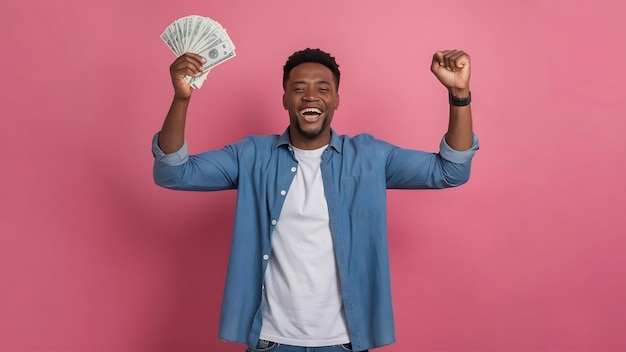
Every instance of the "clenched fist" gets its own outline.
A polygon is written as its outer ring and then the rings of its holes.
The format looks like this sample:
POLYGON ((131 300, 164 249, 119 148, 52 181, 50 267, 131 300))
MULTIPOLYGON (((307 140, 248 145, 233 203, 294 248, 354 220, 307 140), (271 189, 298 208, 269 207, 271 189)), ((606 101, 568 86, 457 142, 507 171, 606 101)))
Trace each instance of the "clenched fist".
POLYGON ((471 73, 470 62, 470 58, 468 54, 462 51, 456 50, 439 51, 434 54, 431 66, 431 70, 437 78, 449 91, 454 96, 460 98, 466 98, 469 94, 469 84, 471 73))
POLYGON ((189 76, 193 77, 203 72, 203 63, 205 59, 200 55, 188 52, 178 57, 170 66, 170 73, 175 93, 175 98, 189 99, 194 89, 185 81, 185 76, 189 76))

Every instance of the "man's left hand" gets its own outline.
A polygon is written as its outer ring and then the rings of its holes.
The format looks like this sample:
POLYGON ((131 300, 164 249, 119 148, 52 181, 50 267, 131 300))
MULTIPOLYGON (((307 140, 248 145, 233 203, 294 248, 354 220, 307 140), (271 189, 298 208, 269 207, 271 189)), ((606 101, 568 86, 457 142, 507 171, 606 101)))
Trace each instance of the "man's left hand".
POLYGON ((439 51, 434 54, 431 66, 431 70, 442 84, 449 90, 451 94, 459 98, 463 98, 469 95, 469 82, 471 74, 470 63, 470 58, 468 54, 462 51, 456 50, 439 51))

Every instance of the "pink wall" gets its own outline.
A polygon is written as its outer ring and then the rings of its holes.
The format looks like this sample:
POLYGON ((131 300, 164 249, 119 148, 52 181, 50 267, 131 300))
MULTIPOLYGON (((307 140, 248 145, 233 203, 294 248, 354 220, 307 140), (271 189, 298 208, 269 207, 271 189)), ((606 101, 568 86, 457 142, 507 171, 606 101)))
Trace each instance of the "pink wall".
POLYGON ((237 47, 237 57, 214 70, 194 99, 187 130, 192 152, 220 147, 245 135, 282 132, 288 120, 281 106, 281 67, 289 53, 305 47, 320 47, 336 55, 343 71, 341 103, 333 125, 341 133, 369 132, 405 147, 434 150, 446 127, 447 104, 445 92, 428 70, 431 54, 438 49, 461 48, 472 54, 475 127, 482 141, 470 182, 461 188, 441 191, 390 191, 389 217, 393 283, 398 342, 380 351, 503 351, 626 350, 626 174, 625 119, 626 7, 625 1, 329 1, 160 1, 4 0, 0 4, 0 22, 3 44, 0 55, 0 161, 0 351, 243 351, 243 345, 222 343, 216 336, 219 311, 233 219, 234 192, 189 193, 164 190, 152 184, 150 138, 160 127, 172 94, 167 70, 174 56, 158 37, 169 22, 189 14, 204 14, 224 24, 237 47))

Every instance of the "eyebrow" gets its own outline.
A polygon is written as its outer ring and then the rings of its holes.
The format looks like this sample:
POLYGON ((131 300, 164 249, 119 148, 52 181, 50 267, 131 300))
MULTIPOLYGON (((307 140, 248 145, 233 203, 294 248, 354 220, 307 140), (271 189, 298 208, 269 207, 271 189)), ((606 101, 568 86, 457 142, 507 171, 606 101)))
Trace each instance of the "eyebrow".
MULTIPOLYGON (((293 84, 291 85, 303 84, 307 84, 310 82, 306 81, 295 81, 291 83, 293 84)), ((317 80, 319 81, 314 81, 314 83, 321 84, 329 84, 330 86, 330 82, 323 80, 317 80)))

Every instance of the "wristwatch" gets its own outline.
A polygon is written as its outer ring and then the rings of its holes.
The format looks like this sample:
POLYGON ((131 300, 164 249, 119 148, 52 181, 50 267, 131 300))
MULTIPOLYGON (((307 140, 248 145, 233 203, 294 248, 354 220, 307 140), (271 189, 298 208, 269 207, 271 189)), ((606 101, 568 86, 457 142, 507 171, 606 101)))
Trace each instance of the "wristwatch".
POLYGON ((467 98, 458 98, 453 96, 449 92, 449 104, 453 106, 456 106, 461 107, 469 105, 471 102, 471 92, 470 92, 467 98))

